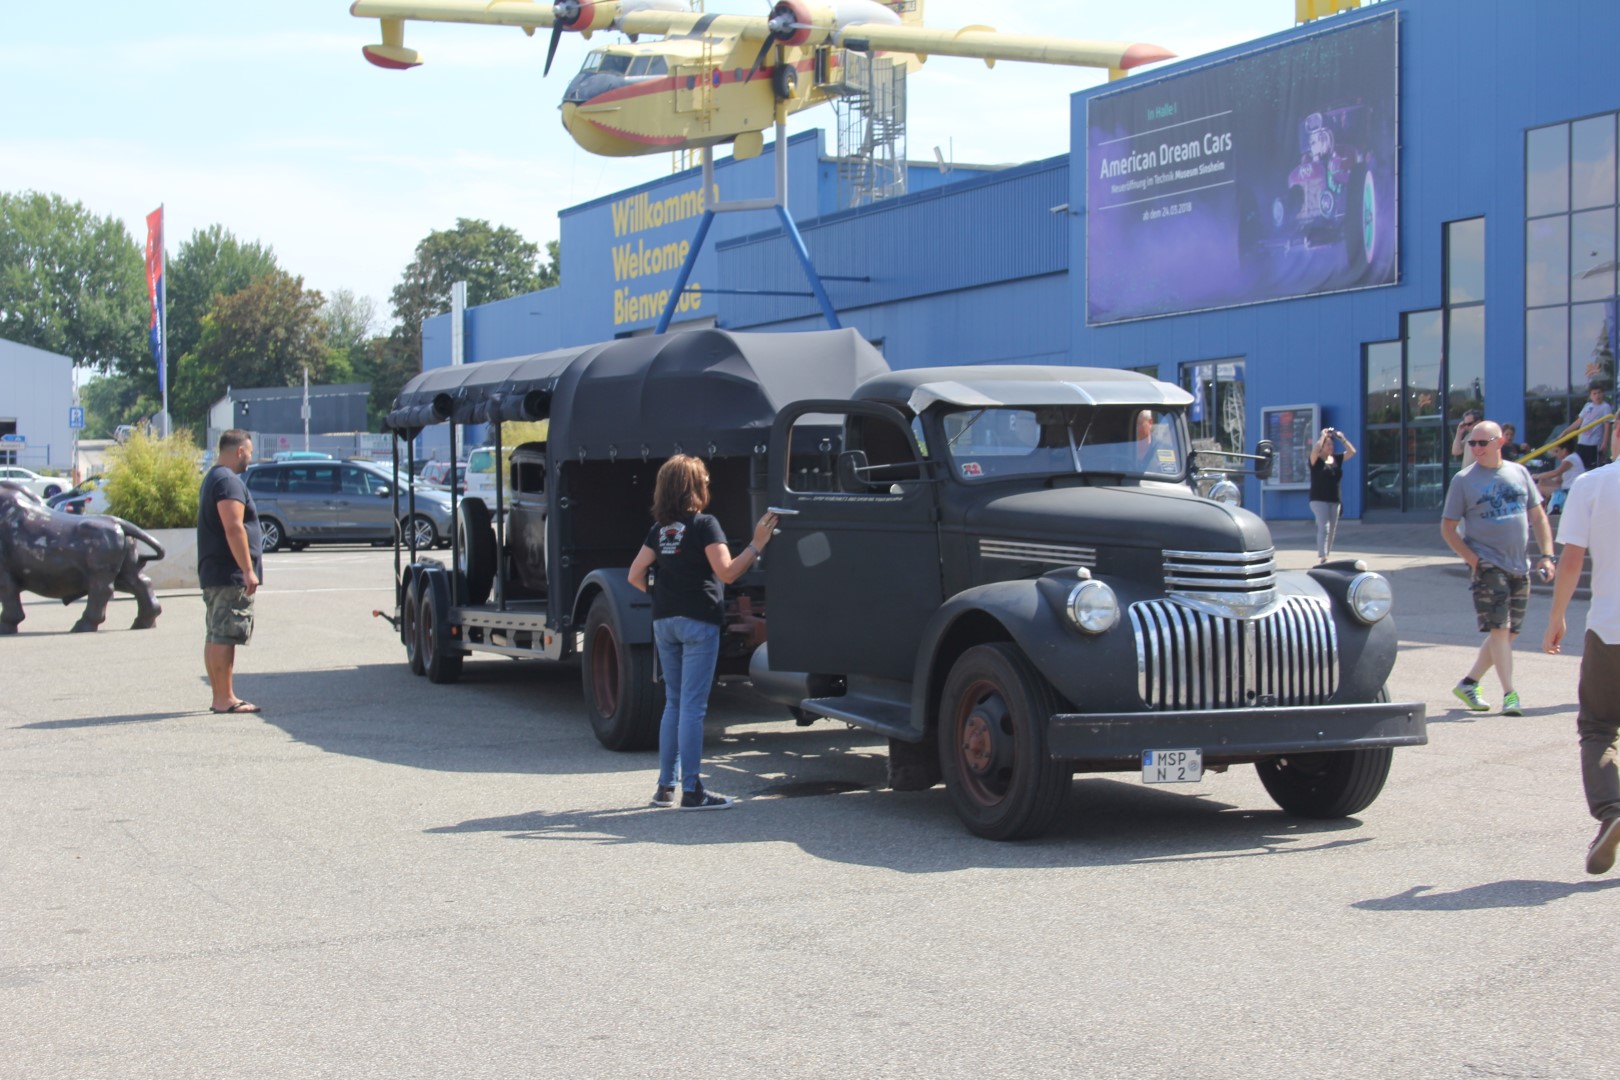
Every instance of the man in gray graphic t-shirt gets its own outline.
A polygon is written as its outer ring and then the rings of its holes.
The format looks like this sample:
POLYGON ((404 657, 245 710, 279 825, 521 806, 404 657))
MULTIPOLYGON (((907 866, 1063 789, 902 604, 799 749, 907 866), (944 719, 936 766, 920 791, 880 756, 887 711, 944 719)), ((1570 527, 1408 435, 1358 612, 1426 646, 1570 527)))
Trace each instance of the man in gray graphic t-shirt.
POLYGON ((1524 466, 1503 459, 1501 429, 1495 422, 1481 421, 1467 434, 1466 444, 1473 461, 1450 481, 1442 513, 1442 534, 1453 551, 1469 565, 1474 605, 1479 629, 1487 635, 1470 672, 1454 689, 1454 694, 1475 712, 1491 708, 1480 696, 1477 683, 1494 665, 1504 692, 1503 713, 1515 716, 1523 714, 1520 699, 1513 687, 1511 644, 1522 628, 1530 589, 1529 530, 1534 528, 1538 545, 1537 570, 1550 579, 1552 535, 1538 489, 1524 466))

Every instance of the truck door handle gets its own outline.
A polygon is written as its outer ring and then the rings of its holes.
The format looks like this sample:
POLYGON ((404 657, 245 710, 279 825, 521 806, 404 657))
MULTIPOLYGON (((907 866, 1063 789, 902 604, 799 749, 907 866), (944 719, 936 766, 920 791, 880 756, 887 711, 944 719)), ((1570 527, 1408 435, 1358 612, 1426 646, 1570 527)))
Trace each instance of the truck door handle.
POLYGON ((796 509, 785 508, 781 507, 767 506, 768 513, 774 514, 780 517, 790 517, 799 515, 801 512, 796 509))

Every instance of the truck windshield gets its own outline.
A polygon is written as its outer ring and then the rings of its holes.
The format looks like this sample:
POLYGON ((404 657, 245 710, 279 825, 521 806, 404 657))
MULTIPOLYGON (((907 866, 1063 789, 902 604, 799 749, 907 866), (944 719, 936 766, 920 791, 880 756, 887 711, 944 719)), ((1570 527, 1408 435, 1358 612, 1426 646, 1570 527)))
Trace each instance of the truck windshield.
POLYGON ((1160 479, 1181 479, 1186 469, 1186 435, 1178 412, 1160 407, 1121 406, 1005 407, 960 410, 943 417, 952 469, 967 482, 1089 473, 1160 479))

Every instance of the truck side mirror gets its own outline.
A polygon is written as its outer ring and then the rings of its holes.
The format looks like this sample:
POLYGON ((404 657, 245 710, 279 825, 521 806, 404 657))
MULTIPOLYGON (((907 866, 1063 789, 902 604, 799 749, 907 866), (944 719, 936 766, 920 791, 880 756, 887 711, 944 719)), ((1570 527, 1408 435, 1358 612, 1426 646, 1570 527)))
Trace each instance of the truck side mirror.
POLYGON ((1269 478, 1272 473, 1275 454, 1275 445, 1269 440, 1261 440, 1256 444, 1255 455, 1257 459, 1253 474, 1259 479, 1264 480, 1269 478))
POLYGON ((870 485, 862 474, 868 471, 868 458, 863 450, 849 450, 839 454, 837 460, 837 473, 839 490, 848 493, 857 493, 869 491, 870 485))

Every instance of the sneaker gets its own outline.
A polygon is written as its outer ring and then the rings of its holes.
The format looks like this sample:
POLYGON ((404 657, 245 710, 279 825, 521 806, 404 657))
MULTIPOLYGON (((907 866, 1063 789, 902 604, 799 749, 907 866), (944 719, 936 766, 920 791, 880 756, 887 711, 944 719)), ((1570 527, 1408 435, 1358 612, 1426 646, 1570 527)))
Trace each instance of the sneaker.
POLYGON ((701 785, 694 790, 683 791, 679 809, 684 810, 715 810, 729 808, 734 805, 735 800, 730 797, 707 791, 701 785))
POLYGON ((1590 874, 1602 874, 1608 872, 1614 865, 1616 858, 1616 851, 1620 846, 1620 817, 1612 817, 1603 822, 1589 848, 1586 863, 1586 871, 1590 874))
POLYGON ((1472 711, 1487 711, 1492 707, 1479 694, 1478 684, 1459 683, 1453 690, 1454 695, 1463 702, 1472 711))
POLYGON ((656 789, 655 794, 650 801, 651 806, 657 808, 669 808, 674 806, 674 786, 659 785, 656 789))
POLYGON ((1503 715, 1512 716, 1522 716, 1523 712, 1519 696, 1516 692, 1508 692, 1505 696, 1502 711, 1503 715))

